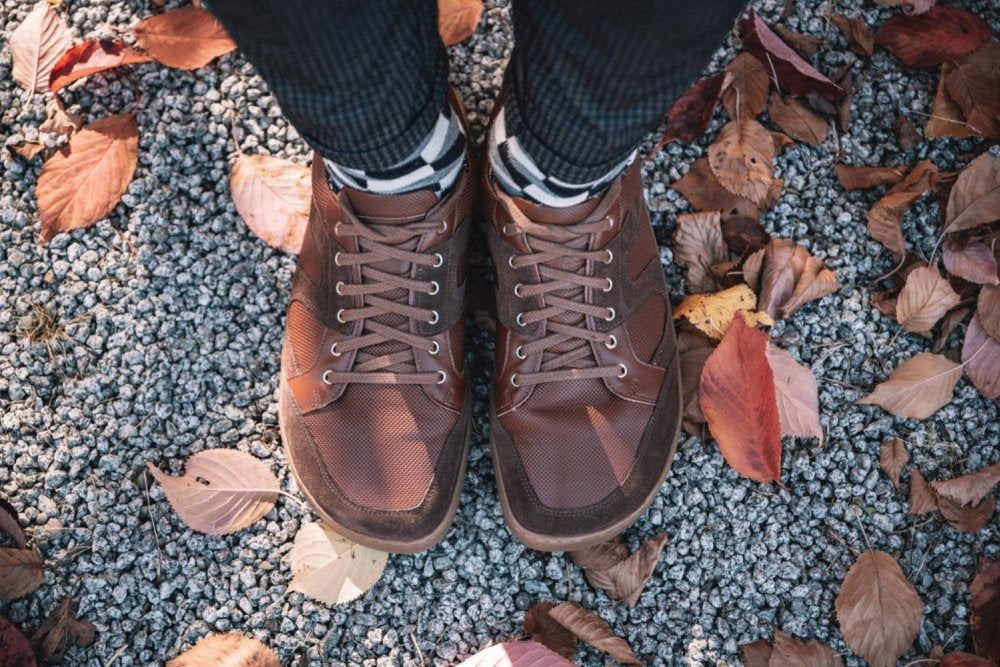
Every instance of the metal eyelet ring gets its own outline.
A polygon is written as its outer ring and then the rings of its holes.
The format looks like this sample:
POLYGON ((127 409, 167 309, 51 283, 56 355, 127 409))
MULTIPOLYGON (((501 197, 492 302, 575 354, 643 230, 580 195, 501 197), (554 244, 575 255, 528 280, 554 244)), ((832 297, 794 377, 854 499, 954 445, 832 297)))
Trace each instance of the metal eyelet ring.
POLYGON ((445 383, 447 379, 447 375, 445 371, 441 370, 438 370, 437 372, 439 376, 439 380, 437 382, 438 385, 445 383))
POLYGON ((437 268, 441 267, 444 263, 444 257, 439 253, 434 253, 435 263, 432 268, 437 268))
POLYGON ((614 255, 611 249, 606 249, 607 257, 607 258, 604 263, 606 264, 610 264, 613 260, 614 259, 614 255))
POLYGON ((616 336, 610 333, 608 339, 604 344, 607 349, 613 349, 617 347, 618 342, 616 336))
POLYGON ((512 269, 516 269, 516 268, 513 263, 514 261, 514 255, 510 255, 508 259, 508 266, 512 269))
POLYGON ((333 373, 329 370, 327 370, 323 373, 322 380, 323 382, 328 385, 332 385, 332 380, 330 380, 330 375, 333 373))
POLYGON ((440 345, 438 341, 432 341, 433 345, 432 349, 428 353, 433 356, 438 354, 440 350, 440 345))
POLYGON ((339 236, 340 234, 340 230, 339 232, 342 222, 340 221, 336 221, 333 230, 333 234, 339 236))
POLYGON ((618 378, 624 378, 626 377, 628 373, 628 369, 626 365, 622 363, 619 363, 619 368, 620 366, 621 371, 618 375, 618 378))
POLYGON ((527 325, 526 324, 523 318, 523 313, 518 313, 515 320, 518 325, 523 327, 527 325))
POLYGON ((339 251, 335 253, 334 258, 334 264, 337 266, 341 266, 340 260, 341 252, 339 252, 339 251))
POLYGON ((428 292, 428 294, 433 295, 437 295, 440 290, 440 284, 436 281, 431 280, 431 283, 432 287, 432 291, 428 292))
POLYGON ((615 221, 613 217, 610 216, 606 219, 608 219, 608 225, 609 229, 613 228, 615 225, 615 221))
POLYGON ((523 360, 527 358, 527 357, 523 352, 523 346, 519 345, 515 348, 515 356, 519 359, 523 360))
POLYGON ((610 292, 613 288, 613 281, 611 278, 607 278, 607 285, 605 288, 601 288, 603 292, 610 292))
POLYGON ((339 323, 346 323, 346 321, 343 317, 344 309, 339 309, 336 314, 336 318, 339 323))
POLYGON ((607 321, 613 321, 616 317, 616 312, 614 308, 609 306, 608 311, 609 309, 609 315, 604 319, 607 321))
POLYGON ((343 295, 342 294, 342 289, 344 286, 344 282, 342 281, 338 281, 335 286, 335 293, 339 296, 343 295))
POLYGON ((436 324, 439 320, 439 314, 437 310, 432 311, 431 319, 429 321, 428 319, 428 324, 436 324))
POLYGON ((515 387, 520 387, 520 385, 517 379, 519 374, 515 373, 511 375, 510 380, 511 385, 515 387))
POLYGON ((330 354, 335 357, 339 357, 342 353, 338 351, 337 350, 337 342, 335 342, 331 345, 330 350, 330 354))
POLYGON ((448 222, 449 221, 446 220, 442 221, 441 228, 439 233, 443 233, 447 232, 448 228, 448 222))
POLYGON ((515 296, 520 297, 522 296, 521 291, 523 285, 520 283, 514 285, 513 291, 515 296))

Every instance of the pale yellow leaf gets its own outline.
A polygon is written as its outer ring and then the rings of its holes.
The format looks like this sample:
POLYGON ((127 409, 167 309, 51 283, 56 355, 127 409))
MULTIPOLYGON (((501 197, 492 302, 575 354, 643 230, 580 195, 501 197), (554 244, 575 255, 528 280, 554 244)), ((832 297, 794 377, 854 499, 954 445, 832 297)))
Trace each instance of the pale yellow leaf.
POLYGON ((308 168, 277 157, 258 155, 248 156, 241 154, 233 165, 230 178, 230 188, 236 209, 253 233, 270 246, 296 255, 300 250, 308 223, 311 199, 310 173, 308 168))
POLYGON ((288 588, 328 604, 341 604, 357 598, 374 585, 382 575, 387 562, 388 554, 352 542, 318 523, 309 523, 302 526, 296 536, 291 555, 293 579, 288 588))
POLYGON ((722 339, 736 314, 741 313, 748 326, 774 326, 774 321, 766 313, 755 311, 757 299, 753 291, 746 284, 740 284, 722 291, 711 294, 689 296, 679 305, 674 314, 675 318, 685 318, 707 335, 716 340, 722 339))

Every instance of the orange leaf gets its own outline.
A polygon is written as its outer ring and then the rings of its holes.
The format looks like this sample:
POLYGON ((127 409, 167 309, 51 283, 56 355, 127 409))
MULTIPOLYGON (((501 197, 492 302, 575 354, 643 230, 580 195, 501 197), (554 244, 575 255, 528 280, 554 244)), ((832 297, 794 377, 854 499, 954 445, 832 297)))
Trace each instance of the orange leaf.
POLYGON ((298 253, 301 247, 308 221, 311 198, 310 173, 308 168, 277 157, 258 155, 249 156, 241 155, 233 165, 230 178, 230 188, 237 211, 254 233, 271 246, 285 252, 298 253))
POLYGON ((841 163, 836 163, 835 169, 839 182, 845 190, 864 189, 886 184, 893 185, 899 182, 903 176, 903 171, 899 169, 890 167, 859 167, 851 166, 841 163))
POLYGON ((439 33, 446 46, 450 46, 465 40, 474 33, 478 25, 483 9, 483 0, 438 0, 439 33))
POLYGON ((748 199, 758 206, 767 206, 772 199, 776 181, 773 175, 774 141, 767 129, 755 120, 745 119, 741 121, 730 121, 721 131, 716 141, 708 149, 709 166, 720 184, 731 193, 748 199))
POLYGON ((234 50, 236 46, 223 27, 211 13, 196 7, 182 7, 143 20, 134 29, 137 43, 155 59, 165 65, 182 69, 193 70, 206 65, 217 57, 234 50))

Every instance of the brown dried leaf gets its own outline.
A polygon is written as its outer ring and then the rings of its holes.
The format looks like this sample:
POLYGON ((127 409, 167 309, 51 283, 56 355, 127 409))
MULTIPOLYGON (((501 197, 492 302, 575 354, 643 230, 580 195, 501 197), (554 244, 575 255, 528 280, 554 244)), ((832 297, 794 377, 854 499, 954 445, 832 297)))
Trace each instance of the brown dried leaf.
POLYGON ((902 7, 903 11, 908 14, 920 14, 927 11, 936 4, 937 0, 874 0, 878 4, 887 7, 902 7))
POLYGON ((568 552, 573 562, 583 569, 607 569, 628 557, 628 549, 620 535, 612 539, 594 546, 568 552))
POLYGON ((625 640, 616 636, 606 622, 595 614, 587 610, 575 602, 564 602, 554 607, 549 613, 552 617, 581 640, 593 646, 623 664, 641 664, 625 640))
POLYGON ((815 146, 823 143, 827 135, 828 127, 827 122, 797 98, 787 98, 783 100, 775 90, 771 95, 768 107, 768 112, 774 122, 790 136, 815 146))
POLYGON ((20 25, 9 35, 8 46, 12 60, 12 78, 31 93, 44 92, 48 87, 50 72, 63 53, 72 46, 72 36, 61 16, 49 2, 39 1, 20 25))
POLYGON ((943 481, 932 482, 931 485, 940 497, 945 497, 964 505, 974 505, 991 494, 996 484, 1000 482, 1000 464, 994 464, 969 474, 943 481))
POLYGON ((931 267, 919 266, 910 272, 898 298, 897 304, 896 319, 904 330, 912 332, 928 332, 948 311, 957 306, 961 299, 935 265, 931 267))
POLYGON ((930 416, 950 401, 956 383, 961 376, 962 370, 960 365, 941 355, 926 353, 920 353, 905 361, 891 373, 888 379, 877 385, 872 393, 856 401, 859 405, 877 405, 897 416, 907 418, 924 419, 930 416))
POLYGON ((773 175, 774 144, 769 132, 757 121, 750 119, 732 121, 723 128, 716 141, 708 148, 708 163, 719 183, 731 193, 748 199, 763 208, 772 199, 776 181, 773 175))
POLYGON ((919 469, 914 468, 910 474, 910 484, 909 501, 910 507, 908 514, 912 516, 920 516, 938 510, 938 499, 936 494, 919 469))
POLYGON ((773 327, 774 321, 766 313, 755 311, 757 300, 756 296, 748 286, 741 284, 713 294, 695 294, 684 299, 674 312, 675 319, 685 318, 701 331, 715 340, 721 340, 729 329, 734 319, 742 319, 751 326, 765 325, 773 327), (738 318, 736 314, 741 314, 743 318, 738 318))
POLYGON ((819 421, 819 410, 816 378, 810 368, 797 362, 788 351, 769 344, 767 348, 767 358, 773 372, 781 431, 781 436, 800 437, 816 437, 822 447, 824 438, 822 427, 819 421))
MULTIPOLYGON (((692 166, 689 172, 671 186, 685 197, 695 208, 706 211, 721 210, 722 220, 735 216, 745 216, 754 217, 758 216, 758 207, 748 199, 733 194, 720 185, 710 167, 707 158, 699 158, 692 166)), ((778 198, 775 193, 774 199, 778 198)))
POLYGON ((205 66, 217 57, 235 50, 236 46, 221 24, 210 12, 197 7, 189 6, 175 9, 142 20, 133 30, 137 43, 155 59, 164 65, 181 69, 192 70, 205 66))
POLYGON ((954 309, 945 316, 942 321, 931 348, 931 352, 939 353, 944 347, 948 339, 969 313, 971 309, 963 307, 954 309))
POLYGON ((49 92, 55 92, 68 84, 92 74, 127 65, 153 61, 152 57, 133 49, 121 40, 88 40, 66 51, 52 69, 48 83, 49 92))
POLYGON ((719 100, 723 78, 722 74, 701 78, 676 100, 668 113, 660 146, 674 140, 687 141, 695 141, 705 134, 719 100))
POLYGON ((388 554, 350 541, 320 523, 309 523, 302 526, 296 535, 291 554, 291 566, 293 577, 288 589, 300 592, 327 604, 341 604, 356 599, 372 587, 381 578, 387 562, 388 554))
POLYGON ((72 642, 81 647, 89 647, 95 640, 95 627, 93 623, 76 618, 77 605, 68 595, 53 611, 31 637, 31 642, 42 664, 62 663, 66 650, 72 642))
POLYGON ((37 664, 31 646, 20 630, 4 617, 0 615, 0 655, 3 659, 4 667, 36 667, 37 664))
POLYGON ((965 371, 976 388, 986 398, 993 401, 1000 399, 1000 340, 989 335, 984 328, 978 312, 970 322, 962 349, 961 357, 965 371))
POLYGON ((674 259, 686 268, 688 292, 707 292, 717 288, 717 284, 710 270, 711 266, 726 259, 728 255, 723 241, 720 223, 720 215, 718 211, 683 214, 677 216, 678 225, 674 235, 674 259))
POLYGON ((235 633, 209 635, 204 638, 187 651, 166 663, 166 667, 205 667, 209 665, 240 667, 280 667, 280 661, 274 652, 256 639, 235 633))
POLYGON ((46 146, 40 142, 28 141, 24 141, 16 144, 9 144, 6 146, 8 150, 28 161, 33 159, 46 151, 46 146))
POLYGON ((921 140, 920 132, 910 120, 904 116, 900 115, 895 120, 893 126, 894 134, 899 145, 902 150, 907 151, 915 147, 921 140))
POLYGON ((278 157, 259 155, 240 155, 232 167, 230 178, 230 188, 236 209, 254 234, 269 245, 282 251, 297 254, 301 248, 308 222, 312 194, 309 168, 278 157))
POLYGON ((945 220, 945 232, 954 232, 972 228, 1000 219, 1000 158, 985 152, 970 163, 958 176, 949 196, 945 220))
POLYGON ((837 277, 835 273, 826 268, 821 260, 813 256, 804 248, 789 239, 776 239, 771 241, 765 249, 760 280, 760 295, 758 307, 772 317, 787 318, 805 304, 834 292, 837 288, 837 277))
POLYGON ((566 659, 536 641, 509 641, 491 646, 477 653, 455 667, 574 667, 574 663, 566 659))
POLYGON ((266 464, 254 457, 238 450, 222 449, 211 449, 196 453, 185 461, 185 475, 175 478, 162 472, 149 461, 147 466, 151 474, 161 485, 171 505, 185 523, 194 530, 214 535, 224 535, 240 530, 261 518, 274 507, 280 488, 277 480, 266 464))
POLYGON ((894 667, 898 658, 910 648, 918 633, 922 616, 922 605, 913 584, 907 579, 895 558, 882 551, 867 551, 861 555, 847 573, 836 600, 836 613, 844 639, 851 648, 874 667, 894 667))
POLYGON ((605 591, 612 598, 624 601, 630 607, 634 607, 659 561, 668 536, 664 533, 646 542, 633 554, 626 559, 606 569, 587 569, 585 573, 589 582, 595 587, 605 591))
POLYGON ((889 317, 895 319, 897 306, 898 296, 900 290, 896 289, 881 292, 876 294, 871 297, 871 304, 880 312, 889 317))
POLYGON ((715 348, 711 341, 699 334, 695 334, 687 331, 682 331, 679 335, 677 344, 679 353, 684 419, 694 423, 705 423, 705 418, 698 402, 698 393, 702 371, 705 363, 715 348))
POLYGON ((438 17, 439 21, 438 30, 441 37, 447 47, 463 41, 475 33, 483 10, 483 0, 438 0, 438 17))
POLYGON ((977 313, 980 319, 980 323, 988 335, 995 339, 1000 339, 1000 287, 986 286, 981 289, 977 303, 977 313))
POLYGON ((913 168, 906 177, 886 193, 868 212, 868 229, 872 237, 897 254, 905 254, 905 247, 902 232, 902 218, 907 209, 927 190, 934 186, 938 178, 938 168, 929 160, 924 160, 913 168))
POLYGON ((899 490, 900 486, 900 476, 910 459, 909 455, 902 440, 897 438, 886 442, 880 448, 880 466, 884 472, 888 475, 896 489, 899 490))
POLYGON ((767 641, 759 640, 751 643, 740 645, 740 652, 744 667, 767 667, 772 653, 772 647, 767 641))
POLYGON ((996 503, 995 498, 991 496, 974 505, 964 505, 947 497, 938 496, 938 508, 942 516, 952 527, 961 532, 968 533, 978 532, 989 520, 995 511, 996 503))
POLYGON ((964 652, 951 652, 940 657, 940 661, 937 667, 995 667, 995 663, 970 653, 964 652))
POLYGON ((883 185, 893 185, 899 182, 904 176, 904 171, 898 168, 886 167, 855 167, 840 163, 836 163, 835 169, 839 182, 845 190, 865 189, 883 185))
POLYGON ((755 217, 737 216, 724 221, 721 226, 723 238, 726 246, 732 251, 741 255, 759 250, 771 241, 771 237, 755 217))
POLYGON ((850 49, 856 54, 863 57, 872 57, 875 41, 867 25, 862 19, 850 17, 842 14, 834 13, 828 15, 831 22, 841 31, 847 42, 850 49))
POLYGON ((961 108, 968 128, 975 134, 993 139, 1000 139, 1000 68, 997 64, 1000 60, 1000 45, 996 42, 988 42, 980 48, 957 61, 954 68, 945 78, 945 87, 950 98, 961 108))
POLYGON ((894 15, 879 28, 875 35, 875 42, 893 52, 906 66, 916 68, 931 67, 962 56, 976 50, 991 38, 992 32, 987 22, 969 11, 955 7, 935 6, 925 13, 918 15, 894 15))
POLYGON ((550 616, 549 611, 555 607, 554 602, 536 602, 526 613, 523 622, 524 631, 535 640, 567 659, 572 659, 577 653, 577 639, 571 632, 550 616))
POLYGON ((929 138, 954 137, 961 138, 978 135, 967 126, 961 109, 947 91, 946 83, 947 77, 957 66, 950 62, 942 63, 932 112, 925 128, 925 135, 929 138))
POLYGON ((986 559, 970 584, 970 623, 972 636, 977 654, 995 662, 1000 662, 1000 559, 986 559))
POLYGON ((828 646, 814 639, 806 641, 794 637, 779 630, 775 629, 773 649, 769 657, 768 667, 790 667, 797 666, 820 667, 843 667, 843 659, 828 646))
POLYGON ((993 250, 983 243, 978 241, 972 242, 964 245, 952 238, 948 238, 942 246, 942 260, 945 268, 949 273, 972 283, 984 285, 1000 285, 1000 277, 998 277, 998 264, 993 250))
POLYGON ((721 100, 731 119, 752 119, 759 115, 765 107, 770 78, 767 71, 758 59, 748 53, 740 53, 727 65, 721 91, 721 100))
POLYGON ((7 535, 17 548, 24 550, 27 546, 25 535, 19 524, 19 518, 16 509, 8 502, 0 497, 0 532, 7 535))
POLYGON ((807 60, 813 56, 818 52, 822 42, 819 38, 801 33, 786 27, 780 24, 776 24, 772 29, 775 33, 801 57, 807 60))
POLYGON ((7 547, 0 547, 0 600, 13 600, 26 595, 37 588, 44 581, 43 561, 37 550, 7 547))

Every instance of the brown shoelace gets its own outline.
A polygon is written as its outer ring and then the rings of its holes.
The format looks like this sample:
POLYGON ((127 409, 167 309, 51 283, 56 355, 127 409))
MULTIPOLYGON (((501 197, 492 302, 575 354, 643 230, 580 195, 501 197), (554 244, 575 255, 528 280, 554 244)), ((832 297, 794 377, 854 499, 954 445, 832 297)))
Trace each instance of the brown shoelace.
POLYGON ((615 223, 606 210, 614 199, 610 196, 608 206, 603 205, 584 221, 567 225, 538 223, 530 220, 511 199, 501 196, 501 201, 513 221, 502 228, 505 236, 524 234, 533 253, 511 256, 509 266, 514 269, 536 265, 541 281, 536 284, 517 284, 514 288, 515 297, 522 299, 544 296, 545 308, 518 312, 517 322, 521 327, 545 320, 545 336, 516 348, 515 355, 522 359, 540 353, 544 354, 539 372, 512 374, 510 381, 515 386, 593 378, 625 377, 628 368, 621 364, 598 366, 590 343, 600 343, 612 350, 618 343, 614 335, 593 330, 588 317, 613 321, 616 316, 615 309, 588 303, 586 288, 608 292, 614 288, 612 280, 588 275, 587 262, 611 263, 615 258, 609 249, 587 250, 590 235, 612 228, 615 223), (577 270, 560 269, 560 265, 572 264, 577 270))
POLYGON ((420 237, 427 232, 442 231, 447 222, 422 221, 393 225, 367 225, 355 219, 336 223, 336 234, 345 237, 357 237, 359 252, 338 252, 333 259, 338 266, 360 266, 361 280, 357 283, 338 282, 335 288, 337 295, 362 298, 363 307, 339 309, 336 316, 340 323, 364 320, 361 335, 339 341, 330 349, 331 355, 338 356, 358 350, 351 371, 327 371, 322 378, 328 384, 355 383, 378 384, 427 384, 442 383, 447 379, 444 371, 417 372, 412 351, 419 348, 433 355, 441 349, 438 341, 409 332, 410 320, 418 320, 433 324, 438 321, 439 312, 409 305, 408 297, 411 292, 437 294, 441 287, 436 281, 422 281, 378 269, 371 265, 388 260, 395 260, 423 266, 440 267, 444 260, 439 253, 414 252, 420 237))

